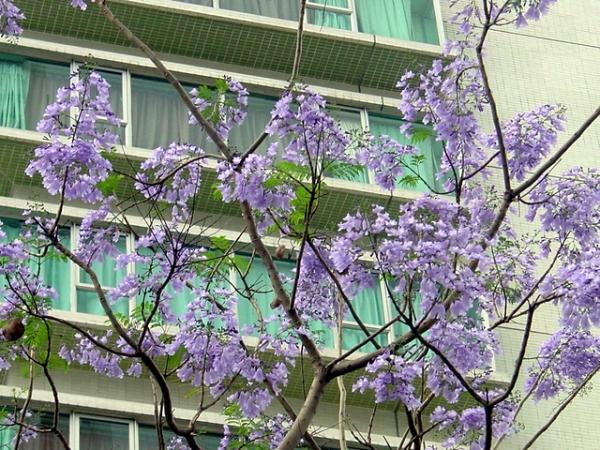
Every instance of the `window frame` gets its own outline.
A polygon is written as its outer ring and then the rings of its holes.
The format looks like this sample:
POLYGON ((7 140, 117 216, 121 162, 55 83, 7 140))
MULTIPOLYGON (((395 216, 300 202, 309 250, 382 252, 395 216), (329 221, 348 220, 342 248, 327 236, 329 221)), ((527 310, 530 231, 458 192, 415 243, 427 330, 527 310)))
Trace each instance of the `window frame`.
MULTIPOLYGON (((131 74, 129 70, 99 65, 92 69, 102 71, 122 76, 121 77, 121 105, 122 117, 118 117, 120 121, 119 128, 123 129, 124 137, 122 144, 128 147, 132 147, 132 121, 131 98, 131 74)), ((86 65, 76 60, 72 60, 71 65, 71 82, 77 82, 79 78, 78 75, 81 68, 86 65)), ((98 122, 109 126, 106 116, 98 116, 98 122)), ((72 120, 77 113, 74 109, 71 113, 72 120)))
MULTIPOLYGON (((381 276, 377 276, 377 282, 375 286, 380 292, 382 304, 382 313, 383 323, 380 325, 369 323, 363 323, 365 327, 369 332, 374 333, 391 320, 392 316, 391 308, 392 308, 391 302, 385 287, 385 281, 381 276)), ((360 326, 355 322, 344 318, 342 321, 342 332, 344 329, 361 330, 360 326)), ((338 351, 341 346, 338 335, 336 326, 332 336, 334 345, 333 347, 324 347, 330 350, 338 351)), ((380 334, 386 335, 386 343, 390 345, 395 337, 393 327, 390 327, 380 334)), ((239 289, 236 270, 234 268, 230 268, 229 280, 232 285, 239 289)), ((241 320, 238 309, 236 304, 234 312, 239 326, 241 320)), ((236 251, 232 254, 236 256, 248 256, 248 254, 242 251, 236 251)), ((295 263, 297 260, 287 260, 295 263)), ((254 258, 260 258, 258 255, 254 258)))
POLYGON ((317 11, 330 12, 339 15, 349 16, 350 28, 349 30, 329 27, 322 25, 308 23, 308 14, 305 14, 304 21, 305 25, 311 25, 316 27, 337 30, 349 31, 354 32, 358 32, 358 25, 356 11, 353 0, 346 0, 348 7, 340 7, 329 5, 326 3, 323 4, 308 0, 306 4, 307 12, 308 10, 317 11))
POLYGON ((139 446, 137 435, 138 431, 137 421, 133 419, 127 419, 111 417, 85 413, 73 412, 70 416, 70 435, 69 443, 72 448, 82 450, 80 446, 80 435, 81 419, 85 419, 98 421, 124 424, 128 424, 128 435, 129 449, 122 449, 125 450, 136 450, 139 446))

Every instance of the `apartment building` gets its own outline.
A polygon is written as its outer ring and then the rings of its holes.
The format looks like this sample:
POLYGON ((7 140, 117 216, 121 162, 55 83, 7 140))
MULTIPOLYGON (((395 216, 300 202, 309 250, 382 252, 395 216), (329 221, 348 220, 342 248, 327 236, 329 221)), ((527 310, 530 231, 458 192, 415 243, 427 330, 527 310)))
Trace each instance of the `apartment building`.
MULTIPOLYGON (((0 216, 13 232, 18 233, 20 211, 32 202, 43 203, 48 212, 56 211, 55 199, 45 196, 38 179, 23 174, 30 150, 44 138, 34 130, 45 106, 53 100, 57 88, 65 84, 74 70, 83 65, 94 65, 111 85, 112 107, 123 123, 118 132, 121 142, 112 164, 125 169, 130 161, 148 156, 151 149, 174 142, 189 142, 212 149, 204 133, 188 124, 187 113, 170 85, 160 78, 150 62, 128 44, 93 5, 83 12, 71 8, 67 0, 16 0, 27 17, 24 36, 15 43, 0 42, 0 216), (10 91, 10 102, 2 98, 10 91)), ((407 69, 415 70, 441 56, 441 44, 449 32, 447 3, 441 0, 309 0, 299 78, 326 97, 332 113, 348 131, 365 129, 406 141, 399 131, 396 82, 407 69)), ((286 84, 292 68, 298 16, 297 0, 115 0, 109 3, 115 14, 154 50, 187 87, 214 84, 214 80, 227 75, 242 82, 252 92, 246 122, 229 136, 229 145, 244 150, 267 122, 274 101, 286 84)), ((506 116, 541 102, 552 102, 554 93, 575 110, 574 129, 588 106, 598 102, 599 33, 594 33, 593 12, 600 18, 599 5, 593 0, 560 3, 549 20, 526 30, 494 33, 489 53, 502 111, 506 116), (529 77, 547 80, 530 89, 529 77), (577 29, 577 41, 569 38, 571 29, 577 29), (557 76, 544 70, 559 68, 557 76), (579 80, 574 87, 564 80, 579 80)), ((74 450, 102 449, 151 450, 156 448, 150 383, 136 379, 108 380, 85 369, 73 368, 56 376, 62 406, 61 426, 74 450)), ((56 315, 90 327, 101 327, 106 323, 86 275, 68 262, 57 260, 43 266, 44 278, 57 288, 56 315)), ((340 221, 349 210, 385 199, 389 194, 374 185, 369 171, 357 171, 328 180, 328 194, 315 223, 326 228, 340 221)), ((210 187, 216 179, 209 167, 197 207, 209 217, 219 218, 220 234, 233 238, 241 227, 237 208, 214 199, 210 187)), ((586 448, 586 432, 591 433, 586 413, 577 412, 555 426, 541 449, 586 448), (576 440, 565 437, 568 430, 576 430, 576 440)), ((381 405, 373 425, 373 443, 383 446, 396 444, 405 429, 396 404, 381 405)), ((337 436, 337 386, 328 388, 314 427, 334 447, 337 436)), ((368 301, 361 312, 373 329, 387 321, 391 312, 384 290, 377 287, 363 294, 368 301)), ((347 416, 359 431, 367 428, 373 397, 349 393, 347 416)), ((216 448, 224 417, 217 408, 202 415, 206 433, 201 440, 207 449, 216 448)), ((8 402, 28 384, 17 366, 0 378, 0 397, 8 402)), ((85 206, 74 203, 65 207, 63 237, 76 245, 78 223, 86 213, 85 206)), ((177 417, 188 420, 194 413, 195 402, 183 385, 172 393, 177 417)), ((440 149, 432 136, 419 142, 431 184, 440 149)), ((134 265, 117 272, 113 261, 108 260, 97 270, 105 287, 113 287, 125 273, 137 270, 134 265)), ((598 165, 598 158, 590 150, 600 135, 598 127, 573 151, 584 153, 579 164, 598 165)), ((507 357, 497 362, 500 381, 510 370, 511 348, 515 346, 516 333, 506 329, 502 335, 507 357)), ((299 366, 285 393, 297 408, 305 388, 299 366)), ((50 390, 40 379, 33 396, 34 405, 42 412, 51 400, 50 390)), ((423 185, 397 187, 395 202, 416 198, 428 189, 423 185)), ((349 349, 358 338, 356 323, 345 322, 342 346, 349 349)), ((57 449, 62 447, 50 436, 22 447, 28 449, 57 449)), ((523 421, 541 425, 549 410, 531 410, 523 421)), ((539 342, 553 325, 551 312, 539 326, 539 342)), ((240 308, 238 315, 241 324, 253 321, 253 310, 240 308)), ((133 236, 124 235, 118 245, 124 250, 134 248, 133 236)), ((116 306, 125 315, 137 305, 135 299, 116 306)), ((183 312, 188 299, 181 295, 175 302, 175 313, 183 312)), ((260 279, 265 271, 256 262, 249 277, 260 279)), ((11 431, 0 434, 0 448, 10 443, 11 431)), ((380 336, 383 343, 402 330, 396 329, 380 336)), ((336 343, 326 332, 325 340, 334 355, 336 343)), ((277 262, 283 272, 291 270, 291 261, 277 262)), ((132 215, 131 224, 144 227, 143 218, 132 215)), ((506 443, 506 448, 517 448, 521 438, 506 443)), ((58 335, 68 341, 71 332, 66 328, 58 335)), ((275 249, 278 240, 267 238, 266 243, 275 249)), ((348 434, 349 446, 357 446, 356 439, 348 434)), ((587 400, 583 410, 589 412, 593 403, 587 400)))
MULTIPOLYGON (((74 9, 64 0, 17 0, 27 17, 24 36, 16 43, 0 42, 1 100, 4 110, 0 112, 0 150, 3 163, 0 192, 0 213, 10 230, 16 234, 20 228, 19 213, 30 202, 42 202, 49 212, 56 208, 55 200, 44 195, 38 180, 23 175, 30 149, 43 139, 34 129, 46 105, 52 101, 57 88, 68 82, 70 74, 83 65, 93 65, 110 83, 113 109, 123 122, 118 131, 121 144, 113 163, 124 168, 129 160, 144 158, 153 148, 175 142, 189 142, 214 150, 201 130, 188 124, 187 113, 171 86, 158 75, 151 63, 128 45, 92 4, 84 13, 74 9)), ((292 66, 299 11, 297 0, 120 0, 109 3, 114 13, 155 51, 188 88, 211 84, 226 75, 242 82, 251 92, 246 122, 231 134, 228 144, 243 151, 265 127, 275 100, 287 82, 292 66)), ((317 0, 308 2, 303 54, 298 78, 326 96, 332 112, 347 131, 367 129, 401 139, 394 84, 407 69, 418 69, 440 55, 444 34, 439 0, 408 2, 361 0, 317 0)), ((138 379, 108 380, 83 369, 73 368, 56 377, 62 405, 61 425, 74 449, 109 449, 148 450, 156 448, 151 385, 138 379)), ((60 291, 54 313, 84 325, 101 327, 105 321, 87 276, 67 262, 57 260, 43 265, 43 277, 60 291)), ((389 195, 372 184, 372 175, 364 169, 328 180, 329 191, 317 223, 321 226, 332 226, 357 204, 368 205, 389 195)), ((210 190, 215 174, 208 169, 198 205, 204 213, 218 218, 226 238, 241 228, 237 207, 216 201, 210 190)), ((364 295, 365 315, 373 329, 388 319, 391 313, 383 290, 378 285, 364 295)), ((337 387, 330 388, 315 425, 323 438, 337 438, 337 387)), ((402 425, 395 420, 395 405, 386 405, 377 416, 374 441, 385 446, 382 435, 397 436, 402 425)), ((349 394, 349 417, 358 428, 364 428, 373 397, 349 394)), ((67 205, 62 237, 72 245, 76 245, 77 225, 87 210, 81 204, 67 205)), ((203 415, 207 433, 201 440, 207 448, 216 448, 224 419, 218 408, 203 415)), ((0 387, 0 395, 7 401, 27 382, 17 367, 5 374, 0 387)), ((441 147, 431 136, 419 143, 427 158, 428 179, 432 182, 441 147)), ((178 418, 188 419, 193 415, 194 401, 183 386, 173 394, 178 418)), ((96 267, 104 287, 111 287, 134 266, 116 272, 113 260, 96 267)), ((286 394, 298 406, 304 388, 300 373, 295 373, 286 394)), ((348 348, 361 337, 357 325, 349 321, 344 326, 343 348, 348 348)), ((52 397, 41 379, 32 399, 41 412, 52 397)), ((55 438, 47 437, 25 445, 27 449, 60 448, 55 438)), ((416 197, 427 189, 423 184, 406 189, 398 187, 398 199, 416 197)), ((239 306, 238 314, 241 325, 254 320, 254 310, 239 306)), ((264 268, 256 261, 249 276, 257 281, 264 277, 264 268)), ((115 305, 117 310, 126 315, 135 305, 135 299, 115 305)), ((123 236, 118 246, 124 251, 133 248, 133 236, 123 236)), ((183 312, 188 299, 181 295, 174 302, 175 313, 183 312)), ((283 273, 291 270, 294 262, 284 260, 277 262, 283 273)), ((334 355, 334 337, 325 331, 325 341, 334 355)), ((2 445, 10 444, 11 429, 2 434, 2 445)), ((142 218, 131 216, 132 223, 143 227, 142 218)), ((383 343, 394 337, 392 332, 380 336, 383 343)), ((71 331, 64 329, 65 340, 71 331)))

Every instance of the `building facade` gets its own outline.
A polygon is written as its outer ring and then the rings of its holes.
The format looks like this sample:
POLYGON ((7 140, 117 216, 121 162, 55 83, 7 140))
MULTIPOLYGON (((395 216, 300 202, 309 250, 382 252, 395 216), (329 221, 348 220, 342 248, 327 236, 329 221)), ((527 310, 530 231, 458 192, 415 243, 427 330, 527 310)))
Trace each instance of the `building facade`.
MULTIPOLYGON (((24 175, 30 150, 44 138, 34 129, 46 105, 52 102, 57 88, 65 84, 77 67, 93 65, 110 83, 113 109, 123 122, 118 131, 121 143, 112 164, 125 169, 131 160, 145 159, 153 148, 175 142, 189 142, 212 149, 204 134, 188 124, 187 113, 169 84, 160 78, 149 60, 130 47, 93 4, 84 12, 71 8, 66 0, 19 0, 15 3, 26 13, 25 34, 15 43, 0 40, 0 215, 11 230, 18 233, 20 212, 31 202, 43 203, 48 212, 56 211, 56 201, 45 194, 38 179, 24 175), (11 92, 11 107, 3 100, 11 92)), ((311 0, 308 5, 299 78, 327 98, 332 113, 347 131, 365 130, 407 141, 399 132, 396 82, 406 70, 416 70, 441 56, 441 43, 452 34, 446 2, 438 0, 311 0)), ((247 121, 228 138, 231 147, 243 150, 265 126, 276 97, 286 85, 293 63, 298 15, 297 0, 115 0, 109 3, 115 14, 156 52, 187 88, 214 84, 214 80, 227 75, 242 82, 251 92, 247 121)), ((569 125, 575 128, 600 101, 600 36, 592 18, 600 16, 600 7, 595 0, 575 2, 560 1, 549 17, 531 28, 493 32, 489 47, 490 69, 503 118, 541 103, 563 102, 571 109, 569 125)), ((148 450, 157 448, 153 426, 153 394, 149 382, 132 378, 111 380, 74 366, 56 377, 62 406, 61 426, 74 450, 101 449, 148 450)), ((85 274, 69 263, 58 260, 44 267, 44 277, 59 291, 55 315, 98 330, 106 324, 85 274)), ((353 208, 386 199, 389 193, 372 184, 372 174, 361 170, 332 176, 317 224, 326 228, 336 224, 353 208)), ((544 449, 582 449, 599 440, 590 426, 594 395, 578 401, 538 444, 544 449)), ((209 187, 216 181, 214 167, 208 169, 199 207, 207 217, 219 218, 220 234, 233 239, 242 227, 237 209, 214 198, 209 187)), ((396 445, 405 428, 395 403, 380 407, 373 425, 373 444, 396 445)), ((337 386, 329 387, 314 424, 319 436, 336 445, 338 423, 337 386)), ((370 301, 362 313, 373 329, 389 320, 391 312, 384 290, 377 286, 364 294, 370 301)), ((591 149, 598 148, 600 129, 596 125, 569 155, 570 163, 598 167, 600 159, 591 149)), ((367 429, 373 398, 349 393, 347 418, 359 431, 367 429)), ((517 448, 551 411, 551 406, 532 406, 522 417, 526 432, 504 443, 504 448, 517 448)), ((497 362, 499 382, 507 378, 519 330, 506 329, 500 333, 505 354, 497 362)), ((217 407, 201 416, 207 432, 201 440, 207 448, 216 448, 224 417, 217 407)), ((76 246, 78 224, 87 212, 84 205, 73 203, 64 208, 64 237, 76 246)), ((2 375, 0 394, 8 403, 28 382, 17 367, 2 375)), ((176 416, 183 420, 193 417, 195 404, 185 386, 173 391, 176 416)), ((419 143, 431 184, 439 155, 439 145, 431 136, 419 143)), ((103 285, 109 289, 136 266, 116 271, 113 260, 97 268, 103 285)), ((286 393, 294 407, 299 407, 305 386, 298 369, 286 393)), ((424 185, 398 186, 395 202, 416 198, 428 189, 424 185)), ((39 411, 51 401, 51 392, 41 378, 32 398, 39 411)), ((551 310, 535 326, 539 344, 555 323, 551 310)), ((344 325, 343 348, 350 348, 357 339, 357 325, 348 320, 344 325)), ((61 448, 50 438, 27 444, 28 449, 61 448)), ((134 236, 124 235, 118 245, 124 250, 133 249, 134 236)), ((136 299, 115 306, 124 315, 135 309, 136 299)), ((239 309, 240 324, 253 321, 252 310, 239 309)), ((188 299, 180 295, 174 302, 174 312, 182 313, 188 299)), ((249 276, 260 280, 265 270, 255 263, 249 276)), ((325 339, 333 357, 336 344, 325 330, 325 339)), ((143 229, 143 218, 132 215, 129 222, 143 229)), ((283 273, 291 268, 288 260, 278 262, 283 273)), ((266 244, 275 249, 278 239, 266 238, 266 244)), ((10 434, 7 430, 0 446, 10 444, 10 434)), ((385 343, 400 329, 380 336, 385 343)), ((70 331, 63 329, 61 337, 68 342, 70 331)), ((348 432, 349 446, 358 444, 348 432)), ((344 380, 349 390, 352 379, 344 380)))

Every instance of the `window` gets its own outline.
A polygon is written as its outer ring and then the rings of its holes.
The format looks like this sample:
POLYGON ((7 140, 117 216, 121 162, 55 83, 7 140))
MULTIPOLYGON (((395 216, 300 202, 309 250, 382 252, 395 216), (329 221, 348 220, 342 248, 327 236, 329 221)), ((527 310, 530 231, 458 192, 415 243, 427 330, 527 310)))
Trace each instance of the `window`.
MULTIPOLYGON (((48 285, 52 287, 56 290, 58 297, 53 302, 52 307, 56 309, 65 310, 70 310, 70 293, 71 285, 70 266, 68 262, 57 254, 55 250, 51 250, 45 256, 43 260, 32 258, 29 263, 31 270, 36 274, 39 268, 39 276, 48 285)), ((24 222, 16 219, 6 218, 0 218, 3 224, 2 229, 6 235, 4 242, 11 242, 19 237, 24 222)), ((59 227, 59 238, 64 245, 70 246, 70 232, 68 228, 64 227, 59 227)), ((35 248, 31 250, 37 252, 35 248)))
POLYGON ((208 6, 213 6, 213 0, 176 0, 185 3, 193 4, 197 5, 208 6))
MULTIPOLYGON (((82 269, 73 265, 75 278, 75 296, 76 298, 75 311, 80 312, 99 315, 104 315, 104 311, 100 303, 89 275, 82 269)), ((116 261, 111 257, 103 255, 102 259, 94 261, 91 267, 98 277, 100 283, 103 288, 107 288, 116 287, 126 274, 132 271, 132 267, 116 270, 116 261)), ((129 315, 129 299, 121 299, 112 305, 112 310, 124 315, 129 315)), ((125 236, 120 236, 116 246, 120 254, 129 250, 128 240, 125 236)), ((73 227, 73 242, 77 243, 78 227, 73 227)))
MULTIPOLYGON (((237 312, 241 330, 246 326, 254 325, 260 328, 259 317, 259 312, 265 322, 265 329, 267 333, 274 335, 281 331, 281 325, 278 321, 274 320, 275 312, 270 306, 275 297, 267 271, 261 259, 257 256, 252 260, 247 256, 241 256, 246 264, 240 264, 238 268, 245 276, 246 285, 251 292, 247 291, 240 275, 236 270, 235 276, 236 287, 242 294, 239 299, 237 312), (251 301, 247 298, 252 293, 251 301)), ((273 260, 281 275, 290 279, 291 283, 284 283, 284 287, 290 295, 294 279, 296 262, 288 260, 273 260)), ((333 335, 330 329, 326 328, 321 324, 316 322, 308 325, 311 330, 319 337, 325 347, 333 348, 333 335)), ((255 331, 250 335, 257 335, 255 331)))
MULTIPOLYGON (((183 104, 178 94, 167 81, 136 76, 131 76, 132 112, 132 145, 138 147, 152 149, 160 146, 165 147, 174 142, 192 144, 212 152, 216 152, 216 147, 203 131, 199 125, 189 125, 188 110, 183 104)), ((185 89, 189 91, 194 86, 184 85, 185 89)))
POLYGON ((416 185, 410 186, 403 185, 398 182, 398 187, 414 190, 421 192, 429 192, 428 186, 432 188, 436 191, 440 191, 442 182, 435 177, 439 171, 442 152, 442 146, 440 142, 436 141, 430 128, 423 125, 413 125, 415 133, 419 135, 419 139, 412 140, 408 138, 401 133, 399 128, 404 122, 396 118, 369 114, 369 128, 373 135, 378 136, 385 135, 404 145, 413 145, 421 151, 420 155, 424 157, 423 162, 417 165, 411 165, 410 162, 404 161, 413 168, 413 171, 405 170, 406 175, 414 175, 417 173, 423 180, 416 181, 416 185))
MULTIPOLYGON (((266 269, 259 257, 255 257, 250 266, 245 268, 243 264, 239 268, 244 274, 247 269, 246 283, 252 292, 255 306, 245 297, 241 296, 238 305, 238 315, 241 327, 252 325, 259 326, 259 313, 266 322, 265 328, 268 333, 275 334, 281 330, 279 322, 274 320, 274 313, 270 305, 275 298, 266 269)), ((356 312, 370 332, 374 332, 391 319, 387 297, 383 295, 382 286, 378 278, 374 277, 373 286, 363 290, 349 298, 356 312)), ((348 312, 343 322, 342 349, 347 350, 365 340, 365 334, 348 312)), ((320 339, 325 348, 335 348, 334 342, 338 340, 334 335, 334 330, 325 327, 319 323, 313 323, 308 325, 320 339)), ((294 277, 295 261, 274 260, 276 266, 281 274, 293 281, 294 277)), ((380 334, 376 339, 380 345, 387 345, 390 339, 389 331, 380 334)), ((236 273, 236 285, 242 294, 248 295, 239 273, 236 273)), ((361 351, 369 351, 374 349, 373 344, 366 344, 361 351)), ((249 264, 252 260, 245 255, 244 261, 249 264)), ((291 292, 291 285, 287 284, 288 291, 291 292)))
POLYGON ((403 0, 355 0, 358 26, 358 31, 375 35, 395 38, 403 40, 424 42, 434 44, 439 44, 437 33, 433 0, 421 0, 417 1, 403 0))
MULTIPOLYGON (((275 104, 275 100, 261 96, 253 95, 249 97, 246 120, 239 126, 233 127, 228 139, 228 143, 231 147, 239 152, 244 152, 265 129, 271 118, 271 112, 275 104)), ((268 138, 267 142, 263 143, 260 148, 265 150, 268 146, 268 138)))
POLYGON ((106 420, 95 419, 84 417, 79 417, 79 449, 109 450, 123 450, 133 448, 133 437, 129 430, 133 427, 133 423, 126 421, 120 421, 118 422, 106 420))
MULTIPOLYGON (((53 433, 41 433, 34 439, 26 443, 20 443, 19 450, 63 450, 64 446, 58 437, 53 433)), ((18 431, 18 426, 0 426, 0 449, 14 449, 13 441, 18 431)), ((34 412, 33 417, 28 419, 27 422, 43 428, 47 428, 52 426, 53 418, 53 414, 44 412, 34 412)), ((67 441, 69 441, 69 415, 60 414, 59 418, 58 427, 67 441)))
MULTIPOLYGON (((375 332, 388 321, 387 316, 387 302, 382 294, 381 284, 377 277, 373 277, 373 286, 360 291, 349 299, 355 311, 369 332, 375 332)), ((341 345, 343 350, 348 350, 363 341, 366 337, 364 332, 354 320, 349 310, 343 322, 342 341, 341 345)), ((379 334, 375 340, 381 345, 387 345, 389 341, 388 331, 379 334)), ((361 351, 371 351, 376 348, 370 343, 361 348, 361 351)))
POLYGON ((352 30, 352 11, 349 7, 348 0, 310 0, 307 4, 307 17, 308 23, 324 27, 347 30, 352 30))
POLYGON ((0 126, 23 129, 35 130, 37 122, 41 119, 46 106, 54 101, 57 89, 69 82, 69 65, 44 62, 26 59, 17 55, 0 54, 0 126))
MULTIPOLYGON (((255 325, 258 329, 260 326, 259 314, 265 322, 265 328, 268 333, 275 334, 282 328, 278 322, 273 320, 274 315, 274 311, 270 306, 275 297, 266 268, 258 255, 252 259, 246 255, 243 260, 247 263, 247 267, 239 267, 240 271, 245 275, 245 280, 249 293, 246 289, 240 273, 236 273, 236 286, 244 296, 240 298, 238 305, 238 315, 240 327, 255 325), (251 295, 250 299, 246 298, 251 295)), ((294 261, 274 260, 275 264, 280 273, 286 277, 293 279, 294 275, 293 271, 295 267, 294 261)), ((289 288, 287 292, 292 292, 289 288)))
MULTIPOLYGON (((128 72, 113 69, 97 68, 96 67, 88 68, 82 65, 74 64, 75 72, 79 77, 86 77, 92 69, 96 72, 110 85, 110 100, 112 111, 121 121, 120 126, 111 125, 107 123, 106 118, 99 117, 98 122, 118 135, 120 139, 120 143, 126 145, 129 140, 126 135, 130 121, 129 117, 127 101, 128 97, 127 93, 128 87, 128 72)), ((92 90, 91 95, 95 97, 96 93, 92 90)))
MULTIPOLYGON (((403 40, 420 42, 439 45, 434 0, 309 0, 307 3, 306 19, 309 24, 330 28, 354 31, 403 40)), ((185 3, 200 5, 298 22, 299 17, 298 0, 174 0, 185 3)))
POLYGON ((219 6, 224 9, 270 17, 295 21, 299 20, 299 10, 297 0, 246 0, 242 1, 238 0, 219 0, 219 6))
MULTIPOLYGON (((341 130, 346 132, 351 142, 356 139, 358 134, 362 133, 364 128, 362 118, 362 112, 357 110, 339 109, 332 109, 329 112, 336 121, 341 130)), ((333 178, 342 179, 362 183, 369 183, 369 172, 365 167, 334 163, 329 164, 325 171, 325 176, 333 178)))
MULTIPOLYGON (((138 441, 139 443, 138 450, 156 450, 158 448, 158 439, 156 429, 154 426, 144 425, 140 424, 138 427, 138 441)), ((220 444, 221 436, 214 434, 201 434, 196 438, 202 448, 206 450, 217 450, 220 444)), ((166 445, 170 442, 168 441, 176 435, 168 430, 163 430, 163 437, 166 445)))
MULTIPOLYGON (((193 292, 185 286, 179 293, 173 289, 171 282, 164 291, 161 298, 165 299, 167 295, 170 299, 168 302, 170 312, 177 318, 181 318, 187 310, 187 306, 193 299, 193 292)), ((140 307, 140 312, 144 318, 150 313, 154 306, 155 297, 152 292, 146 291, 142 291, 136 300, 137 306, 140 307)), ((140 264, 135 264, 135 272, 144 279, 148 278, 153 273, 155 273, 156 265, 152 259, 150 265, 140 264)), ((153 254, 150 250, 144 247, 137 250, 139 255, 146 256, 152 256, 153 254)))

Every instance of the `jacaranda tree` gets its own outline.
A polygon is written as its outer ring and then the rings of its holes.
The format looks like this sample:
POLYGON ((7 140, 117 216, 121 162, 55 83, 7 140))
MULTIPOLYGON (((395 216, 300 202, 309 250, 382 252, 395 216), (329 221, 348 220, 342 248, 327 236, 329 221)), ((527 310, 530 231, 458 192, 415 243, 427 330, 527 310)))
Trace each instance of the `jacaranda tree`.
MULTIPOLYGON (((30 394, 10 408, 4 423, 18 426, 15 446, 42 433, 56 433, 67 449, 68 445, 57 426, 61 400, 52 377, 56 361, 86 366, 107 377, 139 377, 156 387, 158 422, 177 435, 162 447, 200 449, 197 427, 207 409, 219 404, 237 426, 225 427, 221 448, 262 447, 292 449, 301 444, 320 448, 310 427, 327 385, 345 375, 361 371, 353 390, 374 393, 376 402, 400 401, 408 425, 401 449, 452 448, 489 449, 516 431, 523 402, 562 399, 545 429, 600 368, 600 340, 592 331, 600 322, 600 174, 594 169, 573 168, 556 177, 550 172, 600 114, 598 107, 573 135, 557 146, 568 113, 562 105, 544 105, 501 121, 485 64, 486 38, 493 27, 522 27, 546 13, 555 0, 472 0, 454 3, 457 39, 445 44, 445 56, 420 73, 407 72, 398 82, 404 135, 418 137, 415 123, 428 125, 443 148, 436 186, 429 186, 431 193, 390 209, 390 202, 350 212, 342 222, 322 230, 313 223, 325 191, 324 175, 363 166, 374 172, 377 184, 392 193, 397 184, 423 181, 419 148, 382 136, 348 134, 329 116, 323 96, 295 82, 301 56, 302 19, 299 24, 297 54, 289 86, 281 95, 261 136, 245 151, 228 147, 227 136, 245 120, 249 92, 234 79, 217 80, 214 88, 199 87, 188 93, 154 53, 111 13, 108 1, 70 0, 74 8, 100 8, 108 21, 157 66, 189 110, 189 120, 207 134, 219 153, 184 142, 157 149, 129 172, 114 169, 111 155, 120 142, 114 130, 119 121, 111 109, 108 83, 95 71, 84 68, 56 96, 36 128, 48 137, 33 153, 26 174, 37 177, 59 206, 55 215, 38 204, 25 211, 26 224, 17 238, 3 237, 0 252, 0 273, 3 277, 0 316, 4 323, 0 365, 6 371, 17 358, 28 362, 29 371, 45 376, 54 393, 54 423, 45 428, 29 421, 30 394), (64 258, 77 266, 89 279, 109 324, 101 334, 55 316, 52 309, 56 288, 45 283, 39 271, 47 258, 64 258), (251 246, 249 260, 234 256, 237 242, 189 230, 203 228, 195 207, 207 164, 216 161, 217 183, 213 190, 222 202, 238 205, 251 246), (375 332, 367 328, 353 299, 382 279, 393 306, 392 319, 375 332), (508 383, 491 383, 499 327, 520 320, 521 341, 508 383), (312 363, 312 381, 301 408, 295 412, 283 394, 290 371, 302 353, 312 363), (547 307, 560 310, 560 325, 533 357, 525 359, 535 312, 547 307), (328 334, 347 316, 357 323, 362 333, 358 343, 333 359, 322 356, 328 334), (182 382, 197 388, 198 413, 187 423, 174 416, 171 389, 182 382), (80 224, 77 245, 68 245, 60 231, 63 206, 75 201, 87 204, 90 211, 80 224), (135 263, 139 269, 123 278, 115 289, 103 289, 93 265, 105 258, 115 258, 117 269, 135 263), (247 274, 260 260, 274 294, 269 306, 255 300, 258 292, 247 274), (525 207, 536 233, 520 234, 511 227, 511 207, 525 207), (170 306, 175 294, 187 291, 192 299, 184 315, 176 318, 170 306), (57 345, 52 342, 54 326, 70 327, 75 343, 57 345), (257 319, 241 326, 234 311, 251 304, 257 319), (278 269, 275 259, 293 253, 295 268, 287 276, 278 269), (116 312, 117 301, 138 298, 134 315, 116 312), (116 244, 124 232, 135 234, 135 248, 127 253, 116 244), (279 237, 282 245, 274 251, 263 242, 266 235, 279 237), (391 329, 402 330, 389 345, 378 338, 391 329), (129 215, 145 216, 146 228, 130 226, 129 215), (225 272, 234 268, 243 286, 232 285, 225 272), (270 404, 279 405, 280 415, 265 414, 270 404), (255 345, 247 345, 242 336, 256 336, 255 345)), ((10 0, 0 0, 0 33, 17 39, 24 16, 10 0)), ((298 4, 303 18, 305 0, 298 4)))

